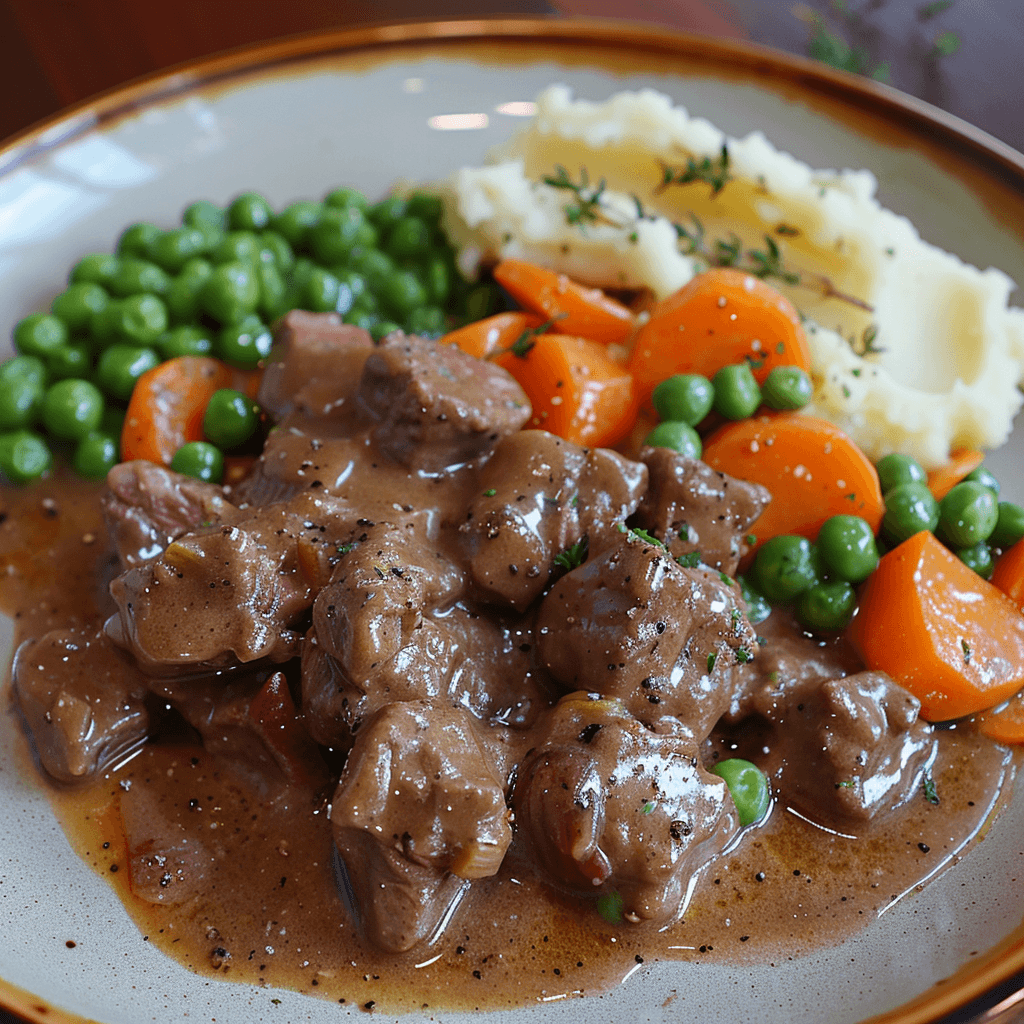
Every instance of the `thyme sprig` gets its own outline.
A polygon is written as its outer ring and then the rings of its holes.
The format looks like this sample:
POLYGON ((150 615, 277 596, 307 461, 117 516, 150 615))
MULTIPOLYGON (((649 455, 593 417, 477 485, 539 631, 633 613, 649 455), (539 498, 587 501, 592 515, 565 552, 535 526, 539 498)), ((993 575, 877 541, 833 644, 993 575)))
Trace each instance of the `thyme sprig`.
POLYGON ((583 231, 587 224, 607 224, 613 226, 622 226, 607 216, 602 207, 602 197, 606 188, 606 181, 603 177, 596 185, 592 185, 586 167, 581 167, 578 181, 573 181, 565 167, 561 165, 556 165, 555 174, 546 176, 542 179, 544 183, 554 188, 571 192, 573 197, 563 208, 568 224, 579 226, 583 231))
POLYGON ((706 156, 699 159, 688 157, 685 164, 675 166, 661 161, 662 178, 655 191, 659 193, 672 186, 696 183, 703 183, 711 186, 711 197, 716 196, 733 177, 730 171, 730 159, 727 146, 723 144, 717 157, 706 156))
POLYGON ((589 537, 585 534, 581 539, 554 557, 555 564, 564 569, 570 571, 580 566, 586 561, 589 551, 589 537))
POLYGON ((566 317, 567 313, 560 313, 541 324, 535 327, 526 329, 512 344, 487 354, 487 359, 493 359, 500 355, 510 353, 520 358, 525 359, 535 346, 537 337, 550 329, 560 320, 566 317))

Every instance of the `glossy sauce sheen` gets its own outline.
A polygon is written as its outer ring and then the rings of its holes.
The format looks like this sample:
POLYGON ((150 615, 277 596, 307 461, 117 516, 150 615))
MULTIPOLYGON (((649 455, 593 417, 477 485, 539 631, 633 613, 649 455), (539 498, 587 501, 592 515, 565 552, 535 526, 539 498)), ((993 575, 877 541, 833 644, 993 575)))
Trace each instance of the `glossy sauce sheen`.
MULTIPOLYGON (((140 941, 152 942, 192 971, 241 982, 287 987, 349 1005, 388 1010, 496 1008, 606 989, 652 961, 768 962, 837 943, 966 853, 1000 807, 1014 775, 1014 762, 1006 750, 963 730, 943 733, 932 774, 940 803, 930 803, 922 793, 876 824, 859 828, 857 837, 824 831, 776 803, 769 818, 704 870, 682 919, 664 931, 651 924, 613 926, 544 885, 513 845, 497 877, 476 882, 441 940, 407 955, 386 954, 361 942, 339 893, 327 806, 312 794, 293 788, 267 804, 187 736, 168 736, 146 745, 129 763, 80 788, 42 782, 73 847, 115 890, 140 929, 140 941), (137 786, 155 802, 160 815, 212 854, 194 897, 176 906, 153 905, 132 895, 119 806, 137 786)), ((0 529, 0 568, 5 572, 4 610, 16 619, 16 642, 60 625, 103 618, 112 609, 104 588, 115 568, 98 507, 99 486, 57 479, 22 491, 4 491, 0 529)), ((758 736, 713 734, 707 756, 747 756, 765 763, 758 736)), ((778 613, 758 627, 771 641, 786 642, 787 623, 778 613)), ((825 654, 841 664, 850 654, 839 643, 825 654)))

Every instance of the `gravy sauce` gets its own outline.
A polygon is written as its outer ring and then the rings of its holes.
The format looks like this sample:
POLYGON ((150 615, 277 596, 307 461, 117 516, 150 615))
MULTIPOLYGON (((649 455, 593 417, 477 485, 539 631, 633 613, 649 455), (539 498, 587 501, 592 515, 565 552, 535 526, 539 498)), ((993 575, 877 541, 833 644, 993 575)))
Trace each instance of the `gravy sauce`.
MULTIPOLYGON (((146 940, 195 973, 258 985, 286 987, 347 1005, 397 1012, 421 1009, 492 1009, 605 990, 657 960, 769 962, 838 943, 963 857, 987 829, 1009 792, 1017 764, 1008 751, 963 729, 943 730, 931 774, 939 802, 930 803, 923 791, 883 819, 846 833, 817 826, 782 803, 701 873, 683 917, 670 926, 611 924, 545 885, 513 845, 497 876, 475 882, 440 941, 407 954, 386 954, 362 941, 340 894, 327 805, 318 795, 292 787, 268 803, 184 731, 152 739, 125 764, 80 787, 39 779, 73 848, 116 892, 146 940), (169 869, 181 873, 187 897, 173 905, 146 902, 132 891, 121 809, 126 804, 160 822, 169 869)), ((61 625, 99 623, 113 610, 106 586, 116 568, 99 510, 100 487, 60 476, 28 488, 0 492, 0 570, 3 574, 2 610, 15 620, 15 643, 61 625)), ((740 756, 764 761, 763 737, 738 731, 711 735, 708 756, 740 756)), ((757 628, 772 642, 790 628, 777 613, 757 628)), ((26 756, 25 773, 37 773, 26 756)))

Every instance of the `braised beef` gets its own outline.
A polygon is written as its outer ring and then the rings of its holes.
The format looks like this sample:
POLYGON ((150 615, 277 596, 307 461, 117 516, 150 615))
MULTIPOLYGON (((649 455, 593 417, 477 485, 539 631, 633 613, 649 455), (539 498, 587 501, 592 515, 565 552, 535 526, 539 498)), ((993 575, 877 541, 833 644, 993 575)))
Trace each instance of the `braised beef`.
POLYGON ((741 557, 749 551, 748 531, 770 500, 769 492, 760 485, 739 480, 713 469, 698 459, 689 458, 667 448, 644 446, 639 455, 649 471, 649 485, 634 518, 635 525, 646 530, 663 542, 676 557, 694 552, 698 553, 702 562, 732 576, 736 573, 741 557))
POLYGON ((97 630, 71 628, 50 632, 39 639, 25 641, 16 652, 12 672, 15 696, 30 731, 37 756, 47 772, 58 780, 68 782, 90 777, 127 756, 146 739, 149 729, 149 714, 145 703, 146 681, 138 669, 97 630))

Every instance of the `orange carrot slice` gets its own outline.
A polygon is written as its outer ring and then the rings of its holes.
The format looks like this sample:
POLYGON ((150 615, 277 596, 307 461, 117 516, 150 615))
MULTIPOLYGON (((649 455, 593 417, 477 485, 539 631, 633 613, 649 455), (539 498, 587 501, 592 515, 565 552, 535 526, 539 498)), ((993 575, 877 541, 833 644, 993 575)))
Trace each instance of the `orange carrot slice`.
POLYGON ((545 321, 536 314, 520 311, 510 311, 496 314, 469 324, 443 335, 439 342, 455 345, 468 354, 483 359, 491 357, 508 349, 520 339, 525 332, 539 327, 545 321))
POLYGON ((790 301, 764 281, 748 273, 731 268, 715 268, 698 275, 684 287, 655 306, 648 321, 638 330, 628 365, 634 375, 642 402, 646 404, 656 384, 675 374, 702 374, 710 379, 721 367, 749 360, 756 379, 762 383, 774 366, 797 365, 809 373, 811 365, 809 349, 799 315, 790 301))
POLYGON ((704 446, 703 460, 711 467, 739 478, 764 485, 772 494, 772 500, 751 528, 759 543, 779 534, 798 534, 814 540, 822 524, 835 513, 862 516, 877 534, 885 510, 877 474, 870 460, 842 430, 825 420, 793 413, 767 414, 727 424, 709 437, 704 446))
POLYGON ((992 574, 991 583, 1010 598, 1020 609, 1024 612, 1024 539, 1016 543, 999 557, 992 574))
POLYGON ((1018 692, 1002 707, 983 712, 974 718, 976 725, 980 732, 998 742, 1009 744, 1017 744, 1024 743, 1024 693, 1018 692))
POLYGON ((869 669, 884 671, 921 701, 921 716, 929 721, 943 721, 979 712, 999 704, 1024 686, 1024 616, 1004 594, 969 568, 929 532, 923 530, 886 554, 860 591, 858 610, 846 634, 869 669))
POLYGON ((234 388, 254 397, 258 388, 260 372, 237 370, 214 358, 201 356, 181 356, 162 363, 140 377, 133 390, 126 414, 121 439, 122 458, 126 461, 140 458, 168 466, 175 453, 185 442, 203 440, 202 421, 209 400, 216 391, 225 388, 234 388))
POLYGON ((606 295, 602 290, 581 285, 566 276, 521 260, 505 259, 494 268, 493 277, 524 309, 539 315, 544 319, 556 319, 555 327, 560 333, 582 337, 601 344, 624 343, 634 328, 634 315, 629 308, 606 295))
POLYGON ((527 427, 546 430, 584 446, 597 447, 615 444, 628 434, 637 413, 637 404, 631 376, 621 364, 610 358, 605 347, 587 339, 560 334, 542 334, 533 339, 532 347, 522 356, 509 352, 494 360, 515 377, 530 399, 533 413, 527 427))
POLYGON ((983 462, 985 456, 983 452, 969 449, 958 449, 951 453, 948 463, 927 473, 927 484, 936 500, 941 500, 950 490, 983 462))

